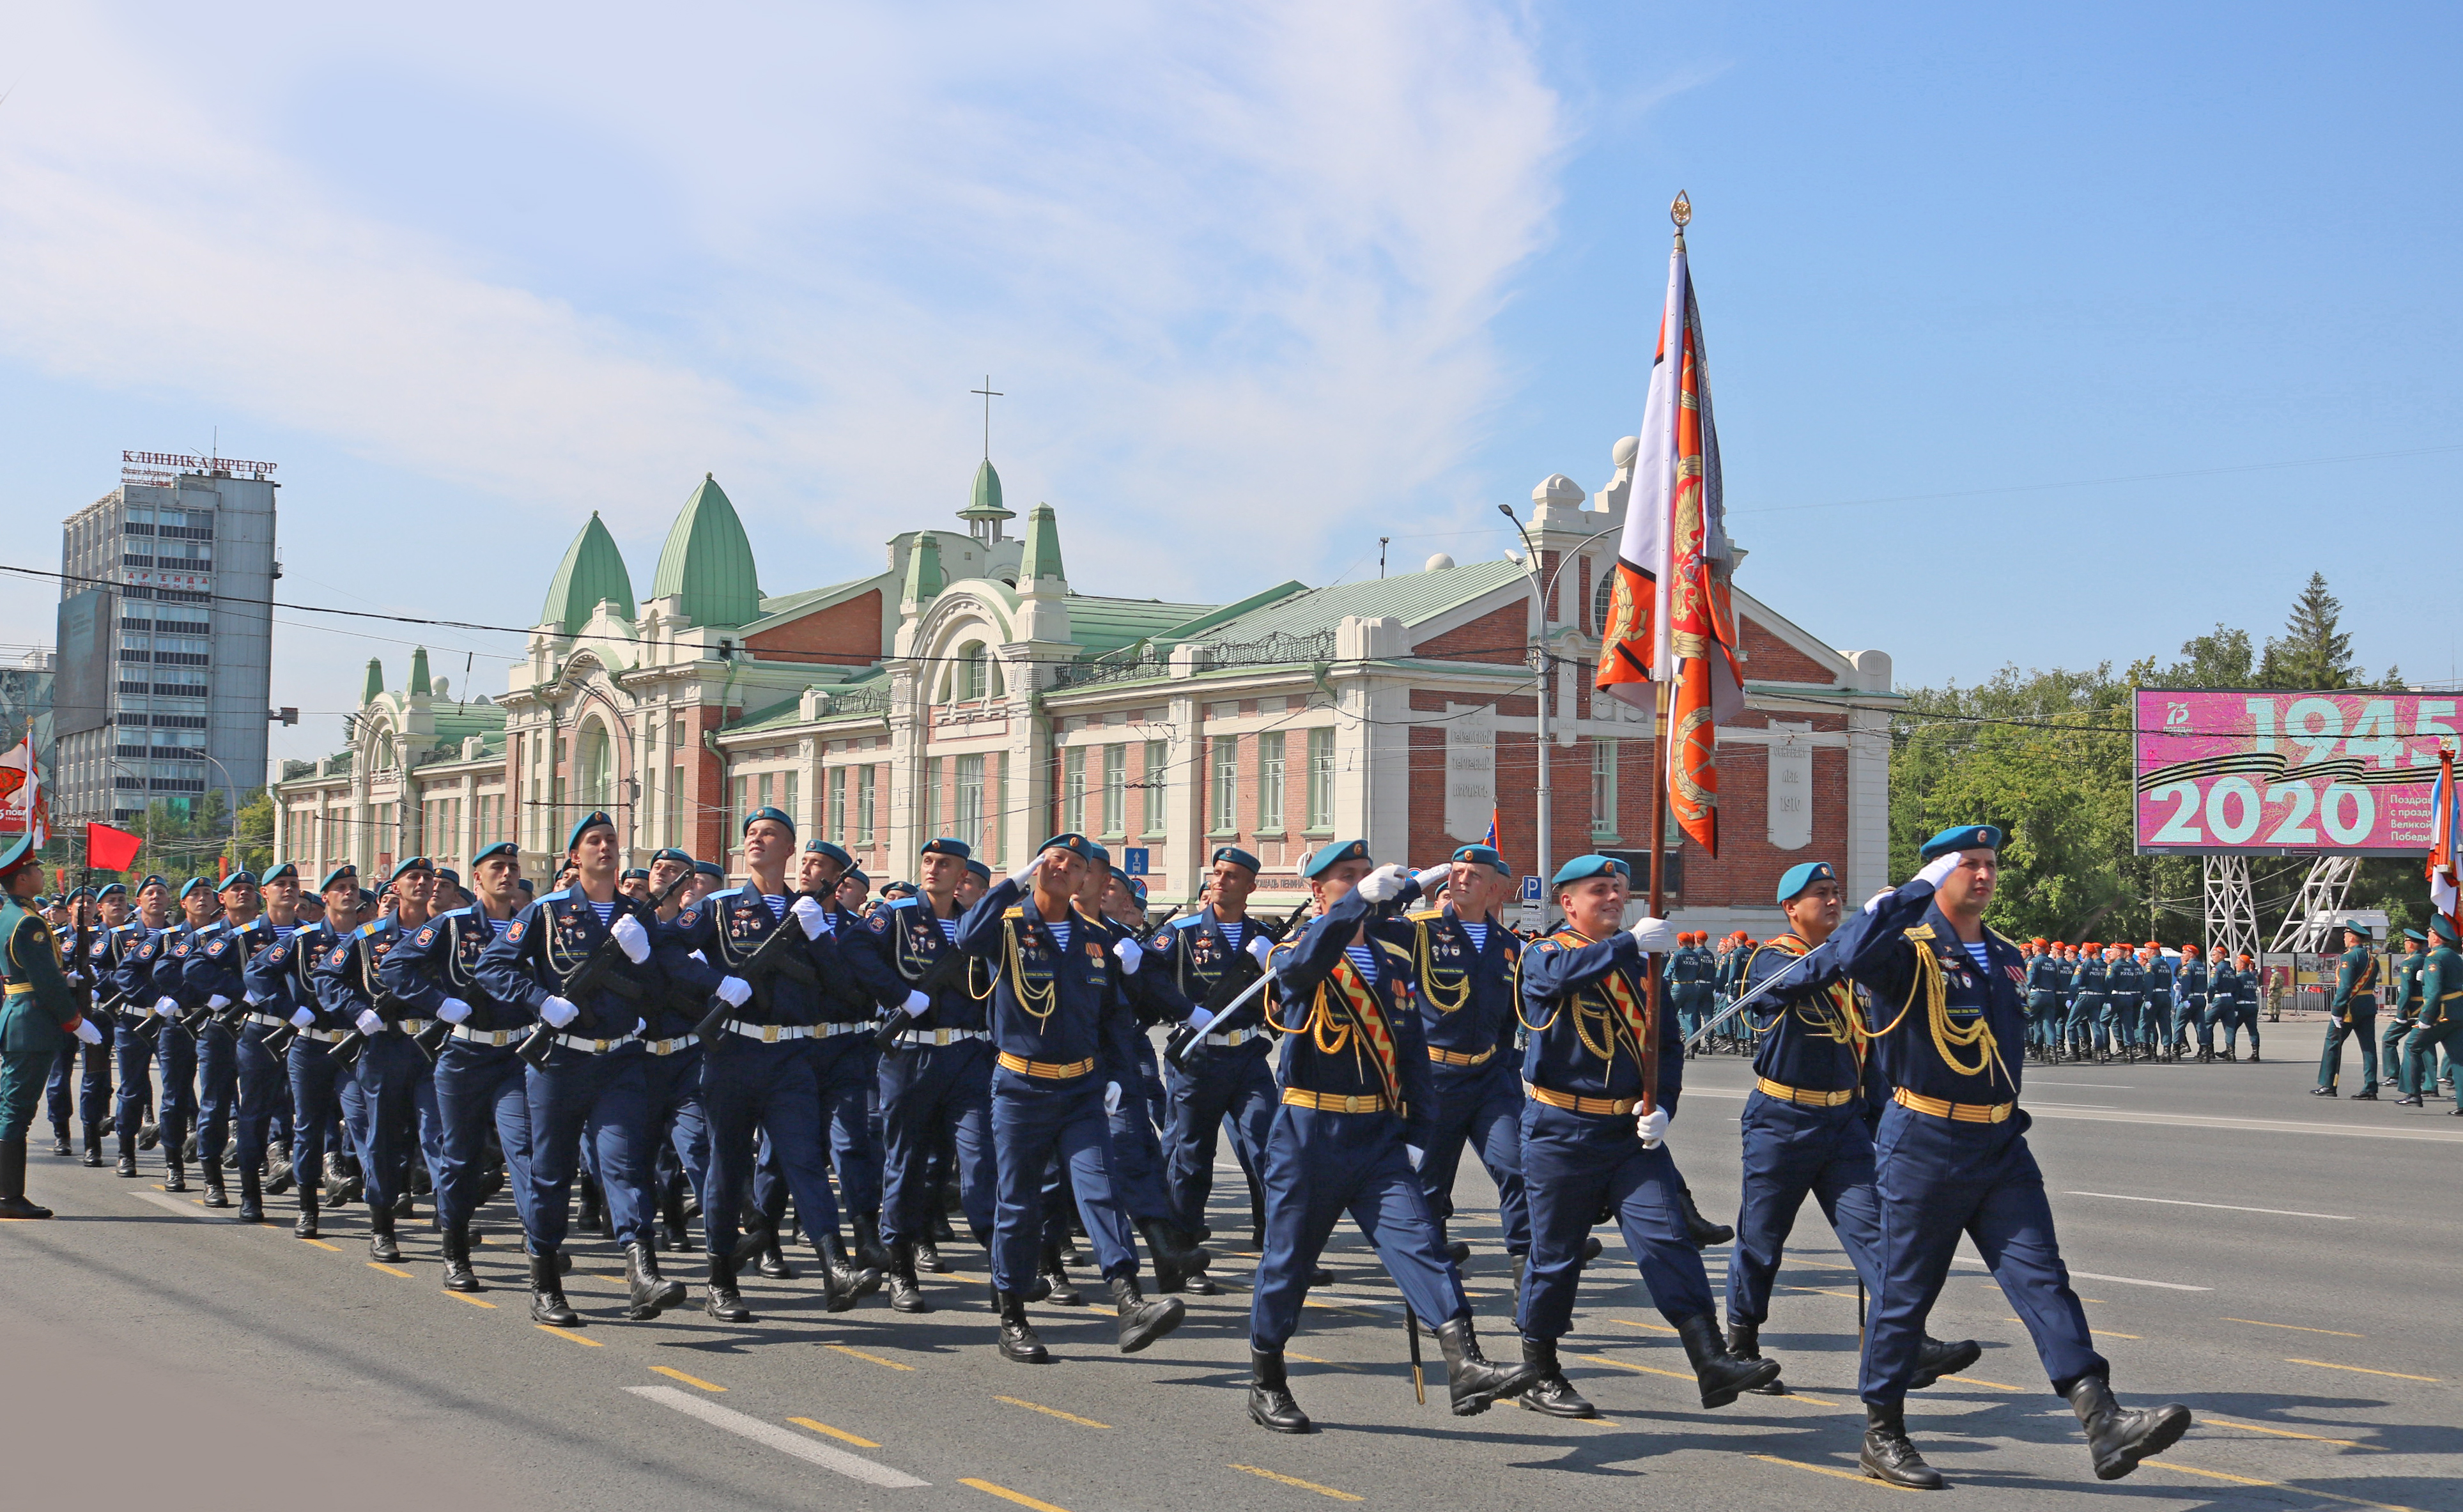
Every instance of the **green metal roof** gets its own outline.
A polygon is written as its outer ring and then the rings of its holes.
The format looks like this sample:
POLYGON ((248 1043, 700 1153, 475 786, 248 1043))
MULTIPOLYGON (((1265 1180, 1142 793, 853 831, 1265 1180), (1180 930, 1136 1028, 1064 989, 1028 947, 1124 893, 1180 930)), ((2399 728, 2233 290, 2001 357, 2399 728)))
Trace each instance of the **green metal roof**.
POLYGON ((363 688, 363 704, 374 702, 385 692, 381 658, 371 657, 368 662, 363 688))
POLYGON ((1087 658, 1099 658, 1141 641, 1153 639, 1210 613, 1210 605, 1072 595, 1065 601, 1073 641, 1087 658))
POLYGON ((908 566, 904 587, 904 599, 920 604, 927 603, 941 592, 947 581, 942 568, 936 537, 929 532, 919 534, 909 553, 908 566))
POLYGON ((653 600, 678 596, 683 612, 697 625, 742 626, 763 617, 753 553, 735 511, 712 475, 706 475, 670 529, 664 546, 650 596, 653 600))
POLYGON ((1019 585, 1029 589, 1035 581, 1046 578, 1065 580, 1057 535, 1056 515, 1051 506, 1038 503, 1030 513, 1019 575, 1019 585))
POLYGON ((1002 487, 998 474, 987 457, 981 464, 973 483, 970 507, 957 513, 961 518, 1005 520, 1014 517, 1014 512, 1009 511, 1003 505, 1002 487))
MULTIPOLYGON (((796 695, 747 712, 723 726, 720 734, 730 735, 801 724, 801 691, 796 695)), ((858 692, 885 691, 888 685, 887 672, 875 668, 869 674, 838 684, 815 683, 837 701, 858 692)), ((832 712, 821 716, 821 722, 841 718, 880 718, 879 711, 832 712)))
POLYGON ((424 646, 415 646, 407 690, 410 695, 431 694, 432 690, 427 654, 424 646))
POLYGON ((1206 628, 1207 641, 1235 643, 1254 641, 1275 633, 1306 635, 1335 628, 1344 617, 1396 617, 1407 625, 1422 623, 1525 577, 1518 563, 1499 559, 1305 591, 1206 628))
POLYGON ((595 511, 572 542, 550 583, 540 620, 541 624, 560 624, 569 630, 578 630, 590 618, 600 601, 614 601, 623 618, 632 619, 637 613, 628 569, 621 555, 595 511))

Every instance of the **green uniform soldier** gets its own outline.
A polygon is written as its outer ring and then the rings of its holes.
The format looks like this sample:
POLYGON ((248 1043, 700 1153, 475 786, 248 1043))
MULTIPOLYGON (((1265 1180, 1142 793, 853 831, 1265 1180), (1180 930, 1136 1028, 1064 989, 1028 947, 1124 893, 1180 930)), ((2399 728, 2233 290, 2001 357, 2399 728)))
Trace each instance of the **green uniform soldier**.
MULTIPOLYGON (((2441 913, 2431 919, 2436 946, 2429 953, 2420 976, 2420 1025, 2406 1045, 2400 1106, 2423 1107, 2426 1095, 2436 1089, 2436 1051, 2442 1044, 2451 1058, 2456 1045, 2463 1042, 2463 952, 2458 952, 2455 926, 2441 913)), ((2457 1078, 2456 1106, 2450 1116, 2463 1116, 2463 1078, 2457 1078)))
POLYGON ((2378 1003, 2376 995, 2378 963, 2370 949, 2371 935, 2367 926, 2349 921, 2343 927, 2346 949, 2341 958, 2320 1065, 2318 1085, 2313 1088, 2312 1096, 2337 1097, 2342 1049, 2346 1038, 2357 1038, 2361 1059, 2361 1088, 2352 1100, 2377 1100, 2377 1047, 2372 1036, 2378 1003))
POLYGON ((2380 1036, 2380 1066, 2383 1073, 2381 1085, 2401 1085, 2406 1039, 2419 1027, 2421 1000, 2421 977, 2427 959, 2426 948, 2428 936, 2418 930, 2405 929, 2405 953, 2393 958, 2388 971, 2391 1019, 2380 1036))
POLYGON ((27 834, 0 854, 0 1219, 41 1219, 53 1217, 51 1210, 32 1204, 25 1196, 28 1131, 49 1070, 71 1033, 88 1044, 99 1042, 99 1033, 84 1020, 65 975, 51 925, 27 906, 43 886, 42 867, 33 853, 33 837, 27 834))

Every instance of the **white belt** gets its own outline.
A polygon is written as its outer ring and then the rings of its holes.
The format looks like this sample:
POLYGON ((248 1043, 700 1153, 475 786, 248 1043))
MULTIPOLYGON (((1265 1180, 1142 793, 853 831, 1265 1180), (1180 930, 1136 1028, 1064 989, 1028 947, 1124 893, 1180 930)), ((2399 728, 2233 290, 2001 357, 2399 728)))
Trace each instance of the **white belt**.
POLYGON ((643 1041, 644 1047, 651 1056, 663 1058, 701 1044, 698 1035, 689 1033, 680 1037, 643 1041))
POLYGON ((917 1046, 945 1046, 955 1042, 992 1040, 991 1031, 984 1029, 962 1029, 940 1028, 929 1030, 905 1030, 896 1037, 900 1044, 917 1046))
POLYGON ((876 1032, 879 1026, 875 1021, 859 1021, 855 1022, 828 1022, 812 1026, 810 1033, 814 1039, 826 1039, 847 1034, 876 1032))
POLYGON ((312 1028, 305 1028, 298 1031, 299 1037, 318 1042, 338 1042, 355 1030, 341 1030, 330 1031, 312 1028))
POLYGON ((723 1026, 728 1032, 765 1043, 799 1041, 816 1036, 819 1032, 812 1026, 793 1025, 758 1024, 730 1019, 725 1021, 723 1026))
POLYGON ((467 1041, 499 1048, 517 1042, 530 1032, 526 1029, 489 1031, 474 1030, 465 1025, 456 1025, 450 1030, 453 1038, 467 1041))
POLYGON ((1264 1031, 1255 1029, 1237 1029, 1218 1034, 1208 1034, 1203 1037, 1203 1042, 1210 1046, 1235 1047, 1249 1041, 1262 1037, 1264 1031))
POLYGON ((257 1013, 247 1014, 247 1022, 268 1028, 278 1028, 288 1022, 287 1019, 279 1016, 257 1013))
POLYGON ((556 1035, 555 1043, 591 1054, 603 1053, 638 1040, 638 1031, 629 1031, 622 1036, 597 1040, 566 1035, 556 1035))
POLYGON ((395 1025, 404 1036, 415 1037, 431 1027, 435 1021, 431 1019, 403 1019, 395 1025))

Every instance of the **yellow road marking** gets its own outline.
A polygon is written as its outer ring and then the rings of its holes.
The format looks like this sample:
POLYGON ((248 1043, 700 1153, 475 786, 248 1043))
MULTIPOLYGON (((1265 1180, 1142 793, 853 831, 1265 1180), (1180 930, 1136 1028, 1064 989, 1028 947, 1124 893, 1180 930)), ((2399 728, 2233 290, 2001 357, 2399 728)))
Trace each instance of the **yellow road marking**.
POLYGON ((964 1477, 960 1483, 1039 1512, 1067 1512, 1067 1510, 981 1479, 964 1477))
POLYGON ((900 1370, 912 1371, 915 1368, 882 1356, 840 1345, 825 1346, 834 1351, 878 1365, 900 1370))
POLYGON ((387 1264, 368 1260, 368 1267, 402 1279, 411 1279, 411 1273, 387 1264))
POLYGON ((1828 1295, 1835 1297, 1852 1299, 1856 1297, 1856 1293, 1834 1288, 1790 1285, 1783 1288, 1794 1291, 1828 1295))
POLYGON ((1057 1418, 1096 1429, 1110 1429, 1112 1425, 1023 1399, 1006 1395, 996 1395, 994 1400, 1027 1409, 1057 1418))
POLYGON ((1945 1375, 1939 1378, 1944 1381, 1954 1382, 1964 1385, 1973 1385, 2012 1391, 2026 1391, 2027 1388, 1991 1381, 1970 1375, 1945 1375))
POLYGON ((2174 1471, 2244 1485, 2282 1489, 2307 1496, 2315 1496, 2348 1504, 2379 1509, 2383 1512, 2414 1512, 2414 1509, 2396 1504, 2383 1503, 2314 1488, 2208 1470, 2161 1459, 2150 1459, 2143 1462, 2146 1467, 2174 1471))
POLYGON ((2355 1338, 2365 1338, 2363 1334, 2274 1323, 2262 1321, 2225 1317, 2222 1321, 2298 1331, 2304 1331, 2339 1337, 2355 1338))
POLYGON ((1609 1320, 1622 1326, 1673 1335, 1679 1331, 1674 1328, 1656 1324, 1622 1319, 1609 1320))
POLYGON ((1348 1501, 1359 1501, 1364 1499, 1359 1496, 1279 1473, 1253 1466, 1234 1463, 1228 1467, 1297 1488, 1306 1489, 1333 1499, 1348 1501))
POLYGON ((534 1326, 539 1329, 578 1344, 593 1348, 603 1347, 599 1342, 560 1327, 540 1324, 534 1326))
POLYGON ((465 1302, 477 1307, 493 1309, 497 1304, 465 1293, 448 1291, 444 1294, 465 1302))
POLYGON ((827 1425, 807 1417, 796 1416, 787 1419, 792 1423, 860 1447, 880 1448, 879 1442, 827 1425))
POLYGON ((669 1367, 654 1366, 649 1368, 655 1373, 659 1373, 704 1391, 713 1392, 724 1392, 727 1389, 669 1367))
POLYGON ((1895 1486, 1868 1476, 1861 1471, 1852 1472, 1837 1468, 1813 1464, 1785 1457, 1762 1454, 1754 1454, 1747 1457, 1756 1460, 1856 1481, 1876 1488, 1906 1491, 1913 1488, 1895 1486))
POLYGON ((2203 1425, 2257 1432, 2262 1434, 2328 1443, 2350 1448, 2382 1452, 2386 1447, 2348 1440, 2309 1435, 2260 1425, 2234 1422, 2209 1417, 2203 1420, 2203 1425))
POLYGON ((1602 1356, 1579 1355, 1578 1359, 1642 1373, 1652 1373, 1687 1381, 1695 1381, 1696 1377, 1689 1373, 1673 1371, 1646 1366, 1633 1364, 1602 1356))
POLYGON ((2317 1367, 2437 1384, 2441 1378, 2383 1370, 2295 1357, 2286 1357, 2286 1363, 2298 1363, 2317 1367))
POLYGON ((1351 1364, 1334 1361, 1292 1350, 1286 1349, 1285 1354, 1287 1359, 1320 1365, 1346 1370, 1356 1370, 1361 1368, 1351 1364))
MULTIPOLYGON (((2140 1340, 2142 1336, 2128 1333, 2115 1332, 2089 1328, 2090 1335, 2121 1338, 2130 1340, 2140 1340)), ((2022 1320, 2015 1317, 2005 1318, 2005 1323, 2023 1324, 2022 1320)))
POLYGON ((315 1238, 302 1238, 297 1240, 334 1253, 341 1253, 338 1246, 315 1238))

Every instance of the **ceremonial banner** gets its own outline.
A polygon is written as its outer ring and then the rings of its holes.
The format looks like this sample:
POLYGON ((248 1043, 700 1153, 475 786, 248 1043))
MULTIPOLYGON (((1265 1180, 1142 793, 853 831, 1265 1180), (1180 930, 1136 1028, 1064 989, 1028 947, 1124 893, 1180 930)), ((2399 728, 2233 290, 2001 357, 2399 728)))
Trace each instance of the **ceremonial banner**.
POLYGON ((0 756, 0 835, 33 834, 36 847, 48 842, 43 788, 30 737, 0 756))
POLYGON ((125 871, 136 859, 142 847, 142 840, 139 835, 97 822, 89 822, 86 826, 87 868, 114 871, 125 871))
POLYGON ((2436 849, 2440 831, 2431 812, 2442 755, 2459 742, 2456 697, 2371 690, 2276 691, 2141 689, 2135 694, 2136 848, 2141 853, 2338 854, 2417 857, 2436 849))
POLYGON ((2428 878, 2433 908, 2452 924, 2456 923, 2458 894, 2457 863, 2463 860, 2463 814, 2459 814, 2455 801, 2453 756, 2451 751, 2440 749, 2438 775, 2431 789, 2431 846, 2428 863, 2428 878))

